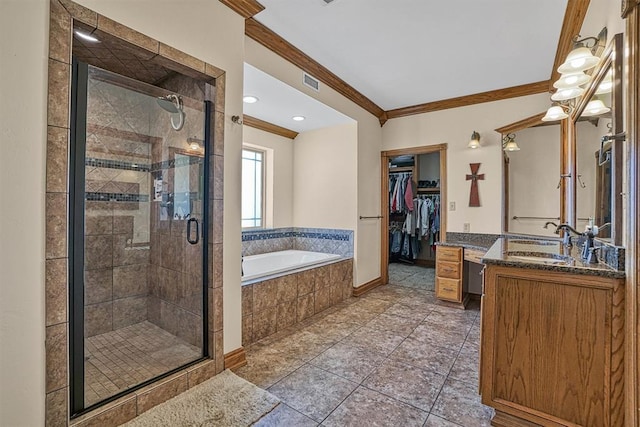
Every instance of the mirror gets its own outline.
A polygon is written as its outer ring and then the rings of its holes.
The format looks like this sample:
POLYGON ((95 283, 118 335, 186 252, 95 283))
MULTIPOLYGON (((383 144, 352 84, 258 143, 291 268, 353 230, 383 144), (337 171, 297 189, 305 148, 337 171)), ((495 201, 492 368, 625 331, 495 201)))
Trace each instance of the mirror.
POLYGON ((623 128, 622 119, 622 92, 621 88, 622 60, 622 36, 618 33, 603 54, 600 65, 594 70, 592 82, 587 86, 585 94, 572 114, 573 136, 569 141, 570 149, 573 153, 574 165, 573 171, 576 178, 571 180, 569 195, 574 195, 572 204, 573 210, 569 217, 570 222, 579 230, 583 230, 588 223, 589 218, 593 218, 596 225, 611 224, 600 231, 598 238, 607 240, 616 245, 622 245, 622 137, 623 128))
POLYGON ((503 142, 510 140, 507 136, 513 136, 519 150, 515 151, 503 150, 504 207, 503 231, 511 233, 550 236, 554 236, 556 227, 550 224, 545 229, 545 224, 550 221, 558 224, 560 216, 560 201, 558 183, 560 172, 560 124, 556 122, 541 122, 542 115, 531 117, 531 123, 526 127, 519 129, 512 128, 503 133, 503 142))

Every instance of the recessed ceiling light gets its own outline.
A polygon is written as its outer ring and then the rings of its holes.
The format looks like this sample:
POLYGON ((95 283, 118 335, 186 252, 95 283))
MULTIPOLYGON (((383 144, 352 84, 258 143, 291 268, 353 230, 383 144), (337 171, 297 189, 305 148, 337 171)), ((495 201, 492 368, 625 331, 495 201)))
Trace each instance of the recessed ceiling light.
POLYGON ((93 36, 83 32, 76 30, 73 32, 79 37, 84 40, 92 42, 100 42, 97 38, 93 36))
POLYGON ((258 102, 259 100, 260 99, 255 96, 249 95, 243 97, 243 102, 251 104, 254 103, 258 102))
POLYGON ((291 118, 295 121, 301 121, 305 120, 305 117, 303 116, 294 116, 291 118))

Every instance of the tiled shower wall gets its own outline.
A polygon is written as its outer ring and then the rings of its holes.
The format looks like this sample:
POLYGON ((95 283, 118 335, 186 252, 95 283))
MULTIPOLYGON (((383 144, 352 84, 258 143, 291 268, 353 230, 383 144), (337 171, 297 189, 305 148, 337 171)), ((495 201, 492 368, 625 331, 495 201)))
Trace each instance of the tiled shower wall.
POLYGON ((86 211, 85 235, 85 336, 90 337, 147 320, 147 308, 149 252, 149 204, 150 182, 149 177, 150 151, 149 117, 152 106, 147 97, 92 78, 89 78, 87 116, 87 139, 85 169, 86 211))
MULTIPOLYGON (((189 192, 201 198, 201 154, 189 148, 185 134, 203 139, 204 113, 200 111, 186 115, 184 128, 178 133, 170 127, 168 114, 157 106, 153 98, 94 79, 89 79, 86 181, 87 199, 86 290, 85 294, 86 320, 85 336, 92 336, 148 320, 193 345, 202 346, 202 242, 192 245, 186 242, 186 219, 160 218, 161 201, 150 201, 152 176, 163 176, 164 194, 174 194, 177 168, 189 171, 181 188, 189 187, 189 192), (176 154, 183 155, 176 161, 176 154)), ((191 83, 189 93, 204 100, 204 91, 196 84, 191 83)), ((202 219, 202 202, 194 201, 192 215, 202 219)), ((181 81, 180 88, 187 89, 190 79, 173 77, 169 82, 181 81)))
POLYGON ((337 254, 347 258, 353 258, 353 230, 308 228, 284 228, 249 231, 242 231, 242 255, 246 256, 292 249, 337 254))

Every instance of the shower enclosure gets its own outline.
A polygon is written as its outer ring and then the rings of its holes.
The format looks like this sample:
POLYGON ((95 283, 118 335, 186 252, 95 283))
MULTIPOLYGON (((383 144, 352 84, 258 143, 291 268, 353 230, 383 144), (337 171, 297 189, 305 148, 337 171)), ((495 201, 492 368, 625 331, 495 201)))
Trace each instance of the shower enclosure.
POLYGON ((70 347, 71 411, 76 414, 203 358, 207 354, 206 271, 207 232, 208 168, 206 160, 211 103, 186 97, 168 90, 121 76, 75 61, 72 94, 70 212, 70 347))

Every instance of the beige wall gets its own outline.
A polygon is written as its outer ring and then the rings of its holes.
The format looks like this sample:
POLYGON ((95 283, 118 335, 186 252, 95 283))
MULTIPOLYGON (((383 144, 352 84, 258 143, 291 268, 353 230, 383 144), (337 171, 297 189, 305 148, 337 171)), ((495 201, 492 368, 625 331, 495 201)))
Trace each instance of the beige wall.
POLYGON ((293 201, 294 227, 325 228, 333 228, 354 230, 357 226, 357 167, 357 125, 353 123, 304 132, 296 137, 294 148, 293 201))
POLYGON ((2 1, 0 17, 0 86, 3 99, 12 101, 0 104, 0 193, 3 200, 0 204, 0 426, 43 425, 45 388, 44 363, 44 199, 47 68, 48 36, 48 0, 34 1, 2 1))
POLYGON ((380 276, 380 224, 378 220, 357 220, 359 215, 378 215, 380 211, 380 153, 382 132, 377 118, 333 90, 322 84, 318 93, 302 85, 302 70, 288 62, 249 38, 245 38, 245 62, 265 72, 357 121, 357 163, 349 167, 356 171, 357 181, 357 212, 353 212, 353 223, 357 225, 355 229, 355 274, 354 283, 359 286, 380 276))
POLYGON ((501 142, 500 135, 494 129, 544 111, 550 106, 548 93, 486 103, 395 119, 388 121, 383 128, 383 150, 424 146, 447 143, 447 203, 455 202, 456 211, 447 210, 447 231, 462 232, 464 223, 470 223, 470 232, 479 233, 500 233, 502 228, 502 177, 501 142), (469 163, 481 163, 479 173, 485 173, 485 180, 479 182, 480 207, 468 207, 470 184, 465 178, 470 172, 469 163), (466 147, 474 130, 481 134, 481 148, 473 150, 466 147))
MULTIPOLYGON (((511 219, 514 215, 522 217, 527 216, 548 217, 552 218, 560 216, 560 193, 557 187, 560 174, 560 124, 530 128, 516 132, 516 141, 521 150, 507 153, 510 160, 509 167, 509 232, 526 234, 554 236, 555 227, 542 228, 547 220, 511 219)), ((552 220, 557 224, 558 220, 552 220)))
POLYGON ((266 169, 267 173, 266 182, 266 228, 293 227, 293 160, 294 140, 247 126, 243 126, 243 141, 250 146, 267 149, 266 160, 266 169))
MULTIPOLYGON (((44 202, 48 25, 49 0, 11 0, 2 2, 0 17, 0 82, 3 99, 12 99, 0 107, 3 120, 0 165, 0 189, 3 199, 13 203, 0 203, 0 332, 0 421, 0 425, 44 425, 44 202)), ((225 246, 224 291, 225 353, 239 347, 241 342, 240 293, 240 194, 239 189, 242 128, 230 122, 230 115, 241 114, 243 63, 244 19, 219 2, 207 0, 165 1, 143 0, 123 2, 116 0, 79 0, 81 4, 152 37, 226 70, 225 175, 225 199, 224 236, 225 246)))

